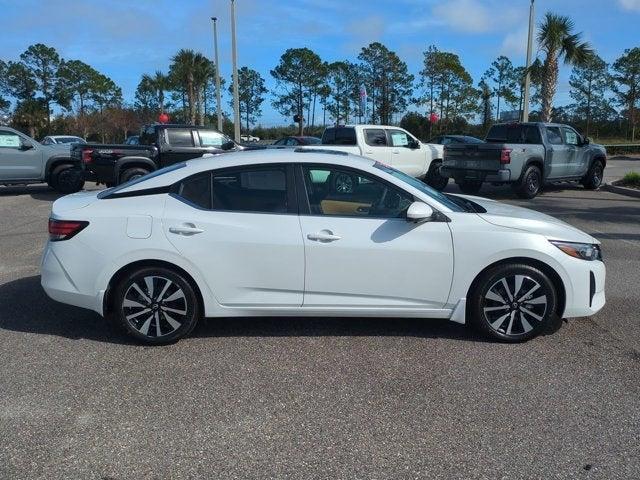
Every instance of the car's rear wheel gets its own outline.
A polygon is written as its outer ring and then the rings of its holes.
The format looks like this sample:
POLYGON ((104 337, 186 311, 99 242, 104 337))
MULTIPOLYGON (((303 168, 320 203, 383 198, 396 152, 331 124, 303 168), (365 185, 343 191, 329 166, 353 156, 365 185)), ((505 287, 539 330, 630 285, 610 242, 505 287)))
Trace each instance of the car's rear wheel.
POLYGON ((81 170, 70 165, 63 165, 55 168, 50 175, 49 185, 57 191, 64 194, 74 193, 80 191, 84 186, 84 181, 83 174, 81 170))
POLYGON ((524 341, 550 329, 556 314, 557 293, 553 283, 546 274, 538 269, 526 264, 499 265, 484 272, 475 283, 469 299, 468 310, 468 322, 486 335, 495 339, 508 342, 519 342, 524 341))
POLYGON ((120 176, 120 183, 124 183, 128 181, 137 179, 141 177, 150 173, 149 170, 142 168, 137 167, 131 168, 125 170, 120 176))
POLYGON ((428 172, 425 177, 425 181, 428 185, 437 190, 441 191, 445 189, 450 179, 441 175, 440 172, 442 165, 442 161, 435 161, 431 163, 431 164, 428 172))
POLYGON ((188 335, 196 325, 200 315, 200 309, 197 295, 190 282, 177 272, 164 267, 145 267, 133 272, 117 285, 113 299, 113 314, 117 323, 130 335, 143 342, 151 344, 166 344, 174 342, 188 335))
POLYGON ((542 187, 542 172, 536 165, 530 165, 525 171, 520 182, 515 187, 515 192, 520 198, 531 199, 535 197, 540 191, 542 187))
POLYGON ((477 194, 480 190, 482 186, 482 182, 477 180, 460 180, 462 181, 456 182, 458 186, 462 192, 469 195, 473 195, 477 194))
POLYGON ((587 174, 581 181, 582 185, 587 189, 592 190, 597 190, 601 186, 603 179, 604 168, 603 163, 599 160, 595 160, 591 166, 587 174))

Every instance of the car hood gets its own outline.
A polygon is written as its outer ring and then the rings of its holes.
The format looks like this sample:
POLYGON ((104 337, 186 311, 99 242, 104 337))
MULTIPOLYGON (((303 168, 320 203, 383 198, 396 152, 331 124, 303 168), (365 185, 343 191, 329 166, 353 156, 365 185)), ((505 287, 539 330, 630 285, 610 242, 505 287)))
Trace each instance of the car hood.
POLYGON ((477 213, 482 219, 494 225, 522 230, 542 235, 551 240, 561 240, 570 242, 593 243, 600 243, 597 239, 565 222, 549 215, 525 208, 519 207, 480 197, 458 195, 478 204, 485 209, 486 213, 477 213))

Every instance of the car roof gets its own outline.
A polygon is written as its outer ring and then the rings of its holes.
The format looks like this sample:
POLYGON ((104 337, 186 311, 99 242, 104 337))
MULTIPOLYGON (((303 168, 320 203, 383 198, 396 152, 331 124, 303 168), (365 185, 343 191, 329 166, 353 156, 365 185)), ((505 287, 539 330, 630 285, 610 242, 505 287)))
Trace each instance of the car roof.
MULTIPOLYGON (((370 168, 375 162, 368 158, 358 156, 341 151, 335 151, 304 147, 292 149, 270 149, 246 150, 235 152, 216 154, 209 154, 186 161, 181 168, 174 168, 166 174, 156 176, 145 181, 121 188, 118 192, 132 192, 137 190, 160 187, 174 183, 185 177, 210 170, 249 165, 263 165, 287 163, 314 163, 329 164, 366 169, 370 168)), ((167 168, 176 167, 177 163, 167 168)))

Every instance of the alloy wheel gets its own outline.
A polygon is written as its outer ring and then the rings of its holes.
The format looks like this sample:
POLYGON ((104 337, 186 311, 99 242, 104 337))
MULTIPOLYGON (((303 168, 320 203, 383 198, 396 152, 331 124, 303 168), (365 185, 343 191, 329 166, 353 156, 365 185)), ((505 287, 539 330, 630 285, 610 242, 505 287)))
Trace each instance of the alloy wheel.
POLYGON ((335 182, 335 188, 336 192, 341 193, 352 193, 354 189, 354 180, 350 175, 342 173, 338 173, 336 177, 335 182))
POLYGON ((148 275, 139 280, 134 281, 129 287, 125 293, 122 305, 123 315, 130 326, 146 337, 155 338, 163 337, 171 334, 181 327, 189 318, 187 299, 183 290, 177 283, 163 276, 148 275))
POLYGON ((527 334, 543 321, 547 312, 548 299, 547 294, 539 282, 527 275, 516 274, 500 278, 486 291, 482 300, 482 310, 489 325, 495 332, 509 336, 515 336, 527 334))

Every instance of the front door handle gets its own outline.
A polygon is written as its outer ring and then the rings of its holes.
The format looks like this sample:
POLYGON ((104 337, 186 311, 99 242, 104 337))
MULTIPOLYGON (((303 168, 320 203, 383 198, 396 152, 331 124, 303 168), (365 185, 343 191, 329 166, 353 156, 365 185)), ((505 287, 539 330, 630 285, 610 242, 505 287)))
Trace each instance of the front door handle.
POLYGON ((176 234, 185 236, 189 236, 204 232, 204 230, 196 227, 193 223, 186 223, 179 226, 174 226, 169 228, 169 232, 176 234))
POLYGON ((318 241, 322 243, 326 243, 336 241, 341 239, 341 237, 333 234, 330 230, 323 230, 316 233, 311 233, 307 235, 307 239, 314 241, 318 241))

